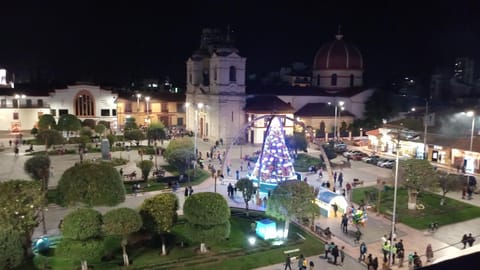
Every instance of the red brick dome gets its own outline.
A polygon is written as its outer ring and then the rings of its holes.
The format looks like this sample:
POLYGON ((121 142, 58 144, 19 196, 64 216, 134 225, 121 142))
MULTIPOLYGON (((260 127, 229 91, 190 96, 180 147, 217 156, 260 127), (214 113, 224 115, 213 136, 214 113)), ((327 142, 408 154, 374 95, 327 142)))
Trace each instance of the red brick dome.
POLYGON ((342 35, 336 35, 336 39, 322 46, 317 52, 315 56, 313 66, 313 70, 337 69, 350 70, 363 70, 363 58, 358 48, 344 41, 342 35))

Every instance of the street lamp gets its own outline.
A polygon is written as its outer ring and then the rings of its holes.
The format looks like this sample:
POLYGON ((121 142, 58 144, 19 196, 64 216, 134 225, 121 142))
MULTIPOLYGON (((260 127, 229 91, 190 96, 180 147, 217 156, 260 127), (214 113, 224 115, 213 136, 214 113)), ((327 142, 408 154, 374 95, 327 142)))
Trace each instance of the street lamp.
POLYGON ((142 95, 139 93, 136 94, 137 100, 137 114, 140 110, 140 102, 139 102, 142 95))
POLYGON ((472 152, 473 144, 474 129, 475 125, 475 112, 473 111, 467 111, 469 112, 465 112, 461 113, 464 114, 469 117, 472 117, 471 133, 470 140, 470 144, 469 151, 472 152))
MULTIPOLYGON (((400 141, 400 130, 398 130, 396 149, 395 173, 394 180, 394 196, 393 200, 392 219, 391 229, 390 240, 390 249, 391 249, 393 238, 394 240, 393 234, 394 236, 395 228, 396 211, 397 195, 398 175, 399 165, 399 161, 400 141)), ((390 267, 393 263, 392 258, 392 252, 389 252, 389 263, 390 267)))
POLYGON ((150 120, 149 113, 150 115, 149 110, 149 105, 150 97, 148 96, 145 97, 146 105, 146 110, 147 116, 146 121, 148 127, 150 120))
MULTIPOLYGON (((338 139, 338 135, 337 118, 338 106, 340 106, 343 111, 343 109, 344 101, 338 101, 340 102, 335 102, 335 107, 334 124, 334 140, 337 141, 338 139)), ((328 102, 328 105, 332 105, 332 103, 330 102, 328 102)))

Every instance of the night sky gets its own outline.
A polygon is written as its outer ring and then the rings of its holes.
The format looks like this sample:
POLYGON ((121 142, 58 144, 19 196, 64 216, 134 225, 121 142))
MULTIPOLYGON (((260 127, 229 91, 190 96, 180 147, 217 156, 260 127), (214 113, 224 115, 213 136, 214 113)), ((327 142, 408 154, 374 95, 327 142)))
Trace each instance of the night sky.
POLYGON ((439 65, 451 67, 456 56, 470 56, 480 60, 480 5, 473 1, 394 1, 390 4, 368 1, 328 1, 344 3, 340 5, 326 4, 319 1, 279 1, 132 1, 102 1, 110 4, 99 4, 95 1, 32 1, 10 4, 2 4, 0 55, 0 65, 15 73, 19 79, 36 74, 54 81, 78 81, 86 79, 104 83, 123 83, 135 78, 170 76, 176 84, 183 86, 185 82, 185 61, 199 45, 201 29, 205 27, 231 27, 241 55, 247 57, 247 72, 259 74, 274 71, 295 61, 299 61, 311 65, 316 51, 324 43, 332 40, 337 30, 337 26, 341 24, 344 38, 358 47, 364 56, 367 82, 376 83, 390 76, 408 74, 413 76, 428 77, 434 68, 439 65))

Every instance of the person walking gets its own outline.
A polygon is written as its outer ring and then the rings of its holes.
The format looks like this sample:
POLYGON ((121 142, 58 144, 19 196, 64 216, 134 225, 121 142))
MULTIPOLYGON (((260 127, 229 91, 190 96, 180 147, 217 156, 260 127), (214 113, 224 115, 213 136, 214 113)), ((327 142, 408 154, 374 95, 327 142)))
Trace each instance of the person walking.
POLYGON ((305 258, 304 258, 303 254, 301 254, 298 260, 298 261, 297 265, 299 270, 303 270, 305 258))
POLYGON ((314 263, 315 262, 311 261, 309 263, 309 270, 314 270, 314 263))
POLYGON ((284 270, 288 269, 287 268, 291 270, 291 259, 289 254, 287 254, 285 261, 285 266, 284 270))
POLYGON ((366 242, 362 242, 360 245, 360 254, 359 261, 365 261, 365 255, 367 252, 367 247, 365 243, 366 242))
POLYGON ((333 263, 335 265, 337 265, 337 260, 339 256, 339 250, 337 245, 334 245, 334 246, 331 251, 333 258, 334 258, 333 263))
POLYGON ((184 194, 185 198, 188 197, 189 193, 189 191, 188 187, 185 187, 184 194))
POLYGON ((335 203, 333 203, 332 206, 334 213, 334 217, 337 217, 338 205, 335 203))
POLYGON ((404 250, 402 249, 397 249, 397 256, 399 263, 399 267, 403 267, 404 255, 405 257, 404 250))
POLYGON ((341 226, 342 230, 342 232, 347 233, 348 233, 348 218, 346 214, 344 213, 342 216, 341 226))
POLYGON ((473 237, 471 233, 469 233, 467 240, 467 241, 469 245, 469 247, 472 247, 474 242, 475 242, 475 238, 473 237))
POLYGON ((193 192, 193 190, 192 186, 189 186, 189 196, 192 196, 193 192))
POLYGON ((431 244, 428 244, 426 248, 426 252, 425 255, 426 253, 427 262, 431 262, 432 258, 434 257, 433 250, 431 244))
POLYGON ((345 258, 345 248, 346 247, 342 246, 339 252, 340 254, 340 265, 343 266, 345 258))
POLYGON ((239 180, 239 170, 236 170, 235 174, 236 172, 236 180, 239 180))
POLYGON ((468 239, 468 238, 467 234, 464 234, 462 238, 461 242, 463 245, 463 249, 465 249, 467 245, 468 239))

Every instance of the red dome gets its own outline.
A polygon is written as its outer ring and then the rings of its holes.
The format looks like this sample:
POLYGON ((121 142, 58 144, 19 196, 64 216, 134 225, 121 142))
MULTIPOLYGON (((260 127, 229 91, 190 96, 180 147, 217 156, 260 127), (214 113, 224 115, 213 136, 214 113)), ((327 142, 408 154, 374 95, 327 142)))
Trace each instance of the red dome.
POLYGON ((363 59, 361 54, 359 50, 354 46, 345 42, 342 38, 342 35, 337 35, 335 40, 322 46, 317 52, 315 56, 313 66, 313 70, 334 69, 357 69, 363 70, 363 59))

